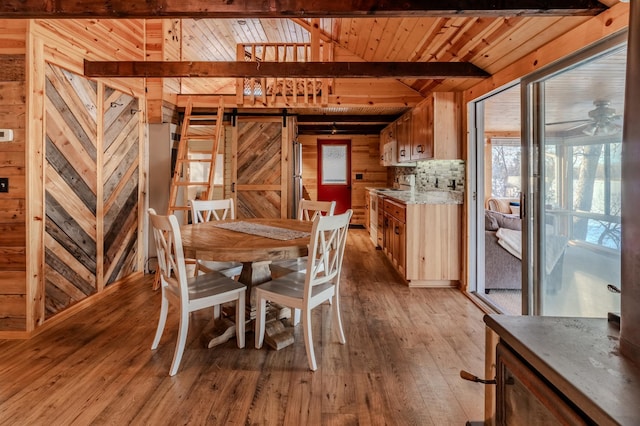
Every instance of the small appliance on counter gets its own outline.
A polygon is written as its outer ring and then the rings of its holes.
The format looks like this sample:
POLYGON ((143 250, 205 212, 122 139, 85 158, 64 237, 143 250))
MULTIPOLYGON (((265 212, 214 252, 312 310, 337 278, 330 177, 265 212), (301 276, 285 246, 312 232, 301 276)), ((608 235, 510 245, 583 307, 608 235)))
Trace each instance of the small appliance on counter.
POLYGON ((408 174, 406 175, 401 175, 396 177, 393 187, 396 189, 404 191, 409 191, 413 192, 415 189, 415 174, 408 174))

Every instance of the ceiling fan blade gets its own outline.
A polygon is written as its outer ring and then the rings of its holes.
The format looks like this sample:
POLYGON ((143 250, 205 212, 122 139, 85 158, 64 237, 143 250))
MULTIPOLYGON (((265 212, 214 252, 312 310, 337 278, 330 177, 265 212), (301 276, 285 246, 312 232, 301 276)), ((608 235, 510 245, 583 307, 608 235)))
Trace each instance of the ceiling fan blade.
POLYGON ((565 129, 564 131, 567 132, 573 131, 588 127, 589 126, 595 123, 590 120, 587 120, 587 122, 565 129))
POLYGON ((570 120, 554 122, 549 123, 545 123, 546 126, 557 125, 563 124, 580 123, 586 123, 594 121, 591 119, 578 119, 576 120, 570 120))

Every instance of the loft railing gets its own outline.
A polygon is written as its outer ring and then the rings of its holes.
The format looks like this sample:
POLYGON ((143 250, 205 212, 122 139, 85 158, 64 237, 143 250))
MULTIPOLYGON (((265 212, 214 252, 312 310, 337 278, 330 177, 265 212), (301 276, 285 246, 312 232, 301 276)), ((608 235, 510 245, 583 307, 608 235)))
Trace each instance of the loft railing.
MULTIPOLYGON (((291 78, 287 76, 276 76, 278 77, 246 78, 238 78, 236 90, 237 101, 238 105, 254 105, 259 102, 266 106, 293 105, 301 104, 312 105, 328 105, 328 97, 333 87, 333 79, 327 78, 291 78)), ((333 60, 332 44, 320 42, 315 48, 309 43, 278 43, 237 44, 237 61, 266 62, 301 62, 322 61, 327 62, 333 60)))

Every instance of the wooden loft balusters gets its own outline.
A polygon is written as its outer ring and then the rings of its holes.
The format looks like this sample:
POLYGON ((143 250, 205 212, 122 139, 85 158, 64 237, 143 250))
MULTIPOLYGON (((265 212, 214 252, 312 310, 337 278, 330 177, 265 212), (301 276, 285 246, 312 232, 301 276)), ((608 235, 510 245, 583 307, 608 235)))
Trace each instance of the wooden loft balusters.
MULTIPOLYGON (((292 77, 284 75, 281 76, 241 77, 237 78, 236 104, 248 106, 255 105, 258 97, 263 106, 275 105, 279 95, 285 104, 298 105, 300 101, 307 105, 327 105, 332 85, 332 78, 304 77, 292 77)), ((250 62, 256 62, 256 68, 260 67, 262 63, 299 63, 324 61, 329 62, 333 60, 332 43, 319 42, 315 43, 281 43, 237 44, 237 61, 250 62)))

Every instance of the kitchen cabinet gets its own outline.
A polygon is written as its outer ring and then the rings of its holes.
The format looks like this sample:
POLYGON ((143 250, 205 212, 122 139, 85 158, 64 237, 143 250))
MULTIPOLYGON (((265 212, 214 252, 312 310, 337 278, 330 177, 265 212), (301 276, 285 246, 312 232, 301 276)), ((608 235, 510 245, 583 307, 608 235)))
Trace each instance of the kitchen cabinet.
POLYGON ((390 143, 396 143, 396 122, 392 122, 383 129, 380 134, 380 164, 384 166, 388 166, 392 163, 398 162, 396 158, 389 158, 388 148, 390 143))
POLYGON ((433 158, 434 141, 434 137, 433 133, 434 129, 433 96, 429 96, 426 100, 417 105, 412 111, 411 130, 412 135, 410 157, 411 160, 424 160, 433 158))
POLYGON ((402 204, 388 199, 384 199, 383 208, 384 245, 383 250, 397 271, 403 276, 405 275, 406 263, 406 207, 402 204))
POLYGON ((460 243, 461 237, 460 224, 462 209, 461 204, 406 204, 384 197, 383 210, 383 241, 381 247, 394 267, 411 287, 456 287, 460 279, 460 243))
POLYGON ((410 111, 398 119, 396 123, 396 131, 398 143, 398 161, 403 162, 433 159, 460 159, 461 133, 461 102, 460 95, 453 92, 434 92, 410 111))
POLYGON ((435 92, 423 102, 429 104, 428 112, 427 125, 431 131, 427 131, 426 136, 433 142, 433 159, 461 159, 462 119, 462 111, 461 107, 462 103, 461 94, 453 92, 435 92))
POLYGON ((404 162, 411 161, 412 126, 412 112, 410 111, 399 118, 396 122, 397 150, 398 162, 404 162))
POLYGON ((415 163, 400 163, 398 160, 398 148, 397 135, 398 121, 397 121, 390 124, 381 131, 380 136, 380 164, 384 166, 415 166, 415 163))

